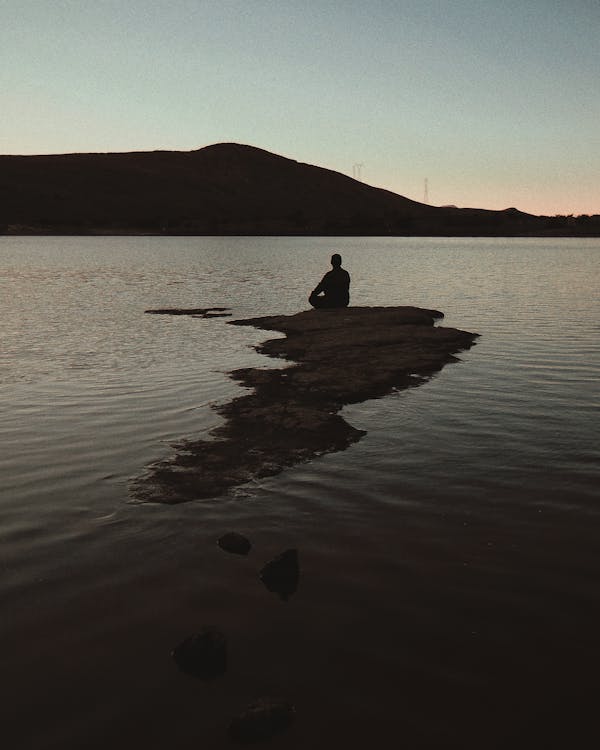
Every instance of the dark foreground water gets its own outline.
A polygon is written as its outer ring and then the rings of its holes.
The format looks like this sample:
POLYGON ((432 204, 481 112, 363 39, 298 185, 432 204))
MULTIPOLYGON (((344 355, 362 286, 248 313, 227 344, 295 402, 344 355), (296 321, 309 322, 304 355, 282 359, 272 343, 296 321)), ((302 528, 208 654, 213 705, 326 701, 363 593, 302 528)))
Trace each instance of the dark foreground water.
POLYGON ((6 748, 225 748, 229 720, 259 695, 282 696, 297 705, 297 723, 273 748, 419 748, 596 747, 600 738, 596 717, 600 614, 600 301, 600 240, 491 239, 0 238, 0 657, 2 692, 0 724, 6 748), (132 502, 127 488, 151 461, 170 455, 173 440, 204 434, 219 421, 210 406, 240 392, 224 373, 238 366, 273 366, 249 348, 269 334, 212 320, 143 315, 144 308, 167 306, 230 306, 235 317, 297 312, 336 250, 353 277, 352 304, 415 304, 444 310, 447 324, 482 334, 476 346, 421 387, 346 409, 343 416, 369 435, 344 453, 328 455, 222 497, 172 508, 132 502), (206 624, 222 628, 229 640, 229 669, 211 683, 185 676, 174 666, 169 651, 184 638, 206 624), (290 546, 299 549, 301 572, 299 591, 285 604, 263 587, 256 574, 267 560, 290 546), (229 556, 216 547, 215 539, 229 529, 246 533, 255 545, 247 559, 229 556))

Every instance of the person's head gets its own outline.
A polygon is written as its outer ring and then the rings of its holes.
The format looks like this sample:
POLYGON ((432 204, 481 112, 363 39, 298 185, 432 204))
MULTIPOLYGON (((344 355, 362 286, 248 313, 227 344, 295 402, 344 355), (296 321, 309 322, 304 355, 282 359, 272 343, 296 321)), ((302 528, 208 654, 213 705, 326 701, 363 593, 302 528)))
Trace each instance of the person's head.
POLYGON ((341 267, 342 261, 341 255, 336 253, 332 255, 331 260, 331 265, 335 268, 341 267))

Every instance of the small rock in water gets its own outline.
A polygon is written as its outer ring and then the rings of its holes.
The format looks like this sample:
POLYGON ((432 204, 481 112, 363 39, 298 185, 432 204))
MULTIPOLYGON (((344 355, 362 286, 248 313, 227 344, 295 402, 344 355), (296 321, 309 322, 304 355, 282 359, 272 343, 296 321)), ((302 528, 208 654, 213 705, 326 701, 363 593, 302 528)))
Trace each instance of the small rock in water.
POLYGON ((298 585, 299 573, 298 551, 295 549, 289 549, 276 557, 264 566, 259 575, 266 588, 270 591, 276 593, 285 601, 296 591, 298 585))
POLYGON ((167 308, 151 309, 145 310, 145 313, 150 314, 177 315, 189 315, 195 317, 205 318, 222 317, 232 316, 230 312, 226 312, 231 308, 221 307, 212 307, 210 308, 167 308))
POLYGON ((172 651, 172 656, 180 670, 185 673, 203 679, 212 679, 224 673, 227 667, 227 644, 225 636, 219 631, 210 627, 204 627, 197 633, 187 638, 172 651))
POLYGON ((243 555, 247 555, 251 548, 251 544, 249 540, 241 534, 234 532, 229 532, 220 537, 217 542, 218 546, 225 551, 235 554, 243 555))
POLYGON ((287 729, 293 721, 295 714, 295 709, 293 705, 284 701, 267 698, 261 698, 251 704, 237 717, 232 722, 229 729, 230 736, 235 742, 249 743, 266 740, 287 729))

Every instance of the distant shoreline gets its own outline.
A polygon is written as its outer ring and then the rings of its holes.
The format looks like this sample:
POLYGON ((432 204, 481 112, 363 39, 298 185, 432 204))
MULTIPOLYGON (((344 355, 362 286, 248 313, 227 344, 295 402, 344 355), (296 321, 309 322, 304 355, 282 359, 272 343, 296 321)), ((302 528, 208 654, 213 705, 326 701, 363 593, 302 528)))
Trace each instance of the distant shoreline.
POLYGON ((398 234, 376 233, 347 233, 333 232, 329 233, 257 232, 232 232, 228 231, 220 232, 157 232, 134 229, 105 230, 101 229, 93 229, 86 231, 64 227, 52 230, 34 227, 28 227, 24 229, 0 231, 0 237, 59 237, 63 236, 84 237, 244 237, 398 237, 423 237, 446 238, 452 237, 477 238, 600 238, 600 230, 592 232, 567 232, 561 231, 531 232, 518 234, 498 233, 417 233, 398 234))

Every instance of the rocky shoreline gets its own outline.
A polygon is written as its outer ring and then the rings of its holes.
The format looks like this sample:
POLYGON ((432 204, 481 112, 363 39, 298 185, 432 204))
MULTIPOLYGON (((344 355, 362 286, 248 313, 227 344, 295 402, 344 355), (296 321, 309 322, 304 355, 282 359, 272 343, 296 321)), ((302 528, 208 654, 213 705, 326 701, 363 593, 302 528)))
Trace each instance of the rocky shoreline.
POLYGON ((271 357, 291 360, 294 364, 283 369, 246 368, 233 371, 231 377, 254 391, 216 408, 226 422, 211 432, 212 439, 180 442, 174 456, 154 464, 133 489, 135 496, 146 501, 172 504, 221 495, 231 488, 261 477, 277 474, 286 467, 328 452, 343 450, 366 434, 347 423, 338 413, 344 405, 384 396, 396 389, 415 386, 448 363, 456 360, 455 354, 472 346, 478 334, 434 325, 443 316, 442 312, 412 307, 351 307, 342 309, 305 311, 289 316, 274 316, 228 321, 231 325, 243 325, 285 333, 286 337, 266 341, 257 347, 257 351, 271 357))

